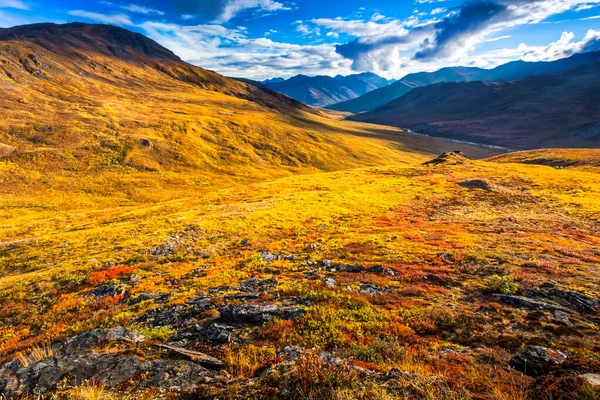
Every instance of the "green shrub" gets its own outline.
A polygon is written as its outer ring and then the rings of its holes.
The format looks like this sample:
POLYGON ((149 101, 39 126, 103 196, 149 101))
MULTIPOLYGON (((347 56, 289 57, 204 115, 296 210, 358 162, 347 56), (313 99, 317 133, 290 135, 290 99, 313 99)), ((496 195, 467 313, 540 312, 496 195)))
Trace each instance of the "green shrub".
POLYGON ((516 293, 518 289, 518 285, 515 281, 514 277, 509 275, 505 276, 493 275, 487 278, 485 290, 489 293, 500 293, 504 294, 511 295, 516 293))

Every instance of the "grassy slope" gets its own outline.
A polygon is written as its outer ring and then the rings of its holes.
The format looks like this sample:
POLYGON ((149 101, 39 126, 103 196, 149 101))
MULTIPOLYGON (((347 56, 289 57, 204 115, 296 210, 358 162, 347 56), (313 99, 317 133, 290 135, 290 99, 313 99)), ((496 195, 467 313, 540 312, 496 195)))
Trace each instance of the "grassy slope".
POLYGON ((539 343, 570 351, 583 364, 599 363, 597 326, 577 324, 579 337, 503 304, 484 294, 487 277, 494 274, 513 276, 522 292, 552 281, 564 289, 585 291, 589 296, 598 296, 600 257, 593 249, 600 245, 597 217, 600 213, 600 175, 577 168, 557 170, 551 167, 478 161, 462 165, 380 167, 283 178, 272 182, 219 190, 158 204, 81 212, 49 214, 37 209, 3 220, 0 238, 5 243, 0 250, 0 297, 5 305, 0 311, 0 353, 3 357, 48 339, 53 340, 99 326, 124 325, 153 305, 151 301, 135 306, 95 303, 83 295, 94 286, 89 281, 107 261, 132 266, 141 281, 126 286, 133 296, 150 292, 172 292, 171 304, 177 304, 211 288, 238 284, 254 276, 265 278, 274 274, 282 285, 276 290, 282 299, 297 295, 309 299, 308 315, 290 326, 286 321, 260 328, 262 345, 279 347, 291 344, 335 350, 342 356, 417 373, 420 380, 411 383, 423 398, 436 398, 434 385, 417 386, 434 376, 452 386, 440 389, 456 398, 469 398, 469 393, 500 399, 521 399, 528 380, 504 366, 509 354, 525 343, 539 343), (305 259, 369 265, 382 264, 397 271, 394 277, 369 274, 335 274, 338 286, 332 289, 302 273, 314 267, 302 266, 305 259), (202 240, 191 243, 193 252, 182 245, 172 257, 154 257, 147 252, 191 225, 202 233, 202 240), (295 255, 298 261, 277 261, 267 272, 257 253, 265 250, 295 255), (465 349, 461 346, 477 348, 487 356, 466 355, 443 363, 436 361, 446 349, 465 349), (462 188, 456 183, 466 179, 485 179, 500 188, 492 192, 462 188), (366 282, 376 283, 392 292, 372 297, 350 290, 366 282), (425 274, 435 274, 453 283, 450 289, 423 281, 425 274), (199 276, 190 273, 198 269, 204 272, 199 276))
MULTIPOLYGON (((89 50, 84 61, 42 48, 29 42, 0 42, 0 59, 3 63, 0 79, 3 95, 0 101, 0 172, 2 199, 14 206, 20 202, 27 207, 40 204, 37 200, 43 192, 43 202, 63 207, 89 207, 96 203, 111 205, 164 200, 231 184, 271 179, 293 174, 336 170, 363 166, 420 161, 438 149, 426 150, 422 139, 404 135, 397 130, 344 122, 288 104, 255 88, 185 64, 166 64, 168 76, 147 63, 132 63, 89 50), (200 88, 217 89, 223 93, 200 88)), ((462 147, 440 140, 437 147, 444 150, 462 147)), ((479 156, 490 156, 490 152, 464 147, 479 156)))

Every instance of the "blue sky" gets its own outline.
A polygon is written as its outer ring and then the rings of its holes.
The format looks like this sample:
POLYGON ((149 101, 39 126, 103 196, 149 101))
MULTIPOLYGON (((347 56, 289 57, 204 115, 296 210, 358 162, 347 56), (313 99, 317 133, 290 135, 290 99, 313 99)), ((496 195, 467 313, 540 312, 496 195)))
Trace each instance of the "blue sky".
POLYGON ((413 0, 409 1, 375 0, 149 0, 145 1, 93 0, 0 0, 0 27, 39 22, 73 22, 108 23, 146 34, 172 50, 185 60, 226 75, 262 79, 278 76, 289 77, 299 73, 332 75, 371 71, 387 77, 400 78, 408 73, 456 65, 477 66, 487 68, 519 58, 530 61, 558 59, 582 51, 600 50, 600 0, 413 0))

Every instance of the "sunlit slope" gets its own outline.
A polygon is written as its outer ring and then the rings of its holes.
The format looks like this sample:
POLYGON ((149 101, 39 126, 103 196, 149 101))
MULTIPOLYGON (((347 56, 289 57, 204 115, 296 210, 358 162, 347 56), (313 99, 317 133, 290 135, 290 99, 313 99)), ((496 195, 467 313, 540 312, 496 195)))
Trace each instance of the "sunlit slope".
POLYGON ((508 153, 490 158, 489 161, 507 163, 515 163, 545 165, 559 168, 576 167, 592 167, 596 168, 600 167, 600 149, 544 149, 540 150, 534 150, 508 153))
POLYGON ((257 88, 184 63, 170 52, 144 36, 114 27, 79 24, 60 25, 44 24, 0 30, 0 174, 2 194, 21 195, 33 199, 47 189, 46 198, 64 197, 63 206, 75 200, 67 193, 77 192, 95 196, 116 197, 121 200, 144 201, 180 197, 205 188, 284 176, 289 174, 337 170, 371 165, 419 162, 438 151, 456 148, 474 152, 474 156, 488 156, 492 153, 439 141, 428 147, 422 139, 400 134, 399 130, 338 121, 282 95, 257 88))
POLYGON ((563 290, 579 290, 597 299, 600 237, 597 221, 600 210, 600 174, 576 168, 558 170, 545 166, 466 161, 428 166, 390 166, 289 177, 266 183, 240 186, 153 205, 47 215, 47 209, 33 209, 16 213, 0 223, 0 300, 0 358, 5 360, 36 343, 45 343, 101 326, 134 325, 136 318, 150 308, 181 304, 211 288, 235 287, 253 277, 277 277, 278 289, 260 299, 263 303, 300 298, 307 315, 292 324, 285 321, 255 327, 255 344, 279 349, 291 344, 337 352, 338 356, 371 361, 386 370, 398 363, 418 376, 452 380, 458 368, 483 383, 476 385, 461 381, 452 387, 499 399, 520 399, 527 382, 518 383, 522 376, 505 365, 510 353, 518 350, 523 343, 540 343, 568 351, 583 364, 597 356, 598 329, 592 324, 577 323, 581 338, 571 342, 559 331, 543 330, 524 313, 487 294, 486 282, 493 276, 509 276, 524 294, 550 282, 563 290), (134 298, 147 293, 170 293, 170 301, 164 305, 149 301, 136 305, 126 302, 97 302, 88 293, 111 266, 120 266, 123 275, 116 279, 103 278, 103 284, 118 284, 134 298), (383 265, 395 275, 367 273, 334 273, 336 287, 327 287, 322 276, 308 274, 320 260, 330 260, 336 265, 383 265), (458 364, 436 364, 427 360, 441 358, 448 346, 471 354, 471 349, 488 349, 496 358, 469 357, 458 364), (295 257, 265 264, 259 255, 265 251, 295 257), (394 353, 412 351, 420 356, 409 361, 381 351, 393 345, 394 353), (368 283, 386 290, 375 297, 357 291, 368 283), (383 354, 368 359, 364 354, 383 354), (433 308, 445 317, 441 321, 433 308))

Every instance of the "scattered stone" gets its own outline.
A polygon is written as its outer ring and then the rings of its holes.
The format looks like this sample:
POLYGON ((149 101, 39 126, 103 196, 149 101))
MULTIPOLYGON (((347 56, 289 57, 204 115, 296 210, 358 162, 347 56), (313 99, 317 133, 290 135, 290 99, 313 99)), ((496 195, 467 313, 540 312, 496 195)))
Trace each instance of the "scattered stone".
POLYGON ((383 290, 379 285, 371 283, 361 283, 360 286, 360 293, 363 294, 373 296, 380 294, 383 290))
POLYGON ((267 305, 233 304, 219 308, 220 315, 223 320, 229 322, 242 323, 246 322, 251 323, 261 323, 273 320, 274 318, 287 319, 285 320, 295 319, 303 315, 305 311, 303 309, 295 307, 288 307, 273 305, 267 305))
POLYGON ((279 253, 263 252, 261 252, 260 255, 263 261, 268 264, 278 260, 285 260, 292 261, 296 258, 292 255, 283 255, 279 253))
POLYGON ((588 373, 586 374, 580 375, 581 378, 585 380, 588 384, 594 387, 600 387, 600 374, 588 373))
POLYGON ((238 290, 248 292, 253 292, 258 285, 259 282, 257 278, 255 277, 241 284, 238 288, 238 290))
POLYGON ((168 326, 184 326, 196 323, 198 317, 204 312, 212 308, 209 299, 205 298, 199 298, 191 301, 184 305, 178 305, 161 308, 150 309, 135 320, 135 322, 155 327, 168 326))
POLYGON ((131 330, 121 326, 115 327, 109 330, 106 334, 106 341, 122 341, 136 343, 142 342, 147 338, 139 332, 135 330, 131 330))
POLYGON ((165 303, 169 301, 171 295, 168 293, 144 293, 131 300, 130 299, 130 304, 135 305, 141 303, 141 302, 150 300, 154 299, 156 303, 165 303))
POLYGON ((328 287, 333 288, 335 287, 337 283, 336 280, 331 277, 328 277, 325 281, 325 283, 328 287))
POLYGON ((330 268, 332 265, 332 261, 327 259, 325 259, 321 261, 321 264, 326 268, 330 268))
POLYGON ((529 376, 538 377, 547 374, 567 361, 568 356, 564 353, 560 351, 547 348, 542 346, 528 345, 522 352, 512 357, 509 363, 511 367, 529 376))
POLYGON ((386 272, 385 271, 385 267, 382 265, 375 265, 377 266, 373 266, 367 269, 367 272, 373 273, 377 273, 377 274, 386 272))
POLYGON ((140 142, 141 146, 147 148, 151 146, 151 142, 149 140, 145 139, 140 139, 140 142))
POLYGON ((250 241, 248 238, 244 238, 246 239, 241 240, 240 244, 241 246, 245 246, 249 245, 250 241))
POLYGON ((173 346, 165 345, 160 345, 161 348, 168 350, 182 356, 207 368, 211 368, 212 369, 217 368, 219 369, 224 367, 225 365, 222 361, 216 358, 203 353, 182 348, 173 346))
POLYGON ((337 266, 336 269, 340 272, 355 273, 359 273, 365 271, 365 267, 361 265, 340 265, 342 266, 337 266))
POLYGON ((119 295, 123 295, 123 299, 129 297, 126 290, 114 285, 99 285, 90 291, 86 296, 94 296, 98 298, 114 297, 119 295))

